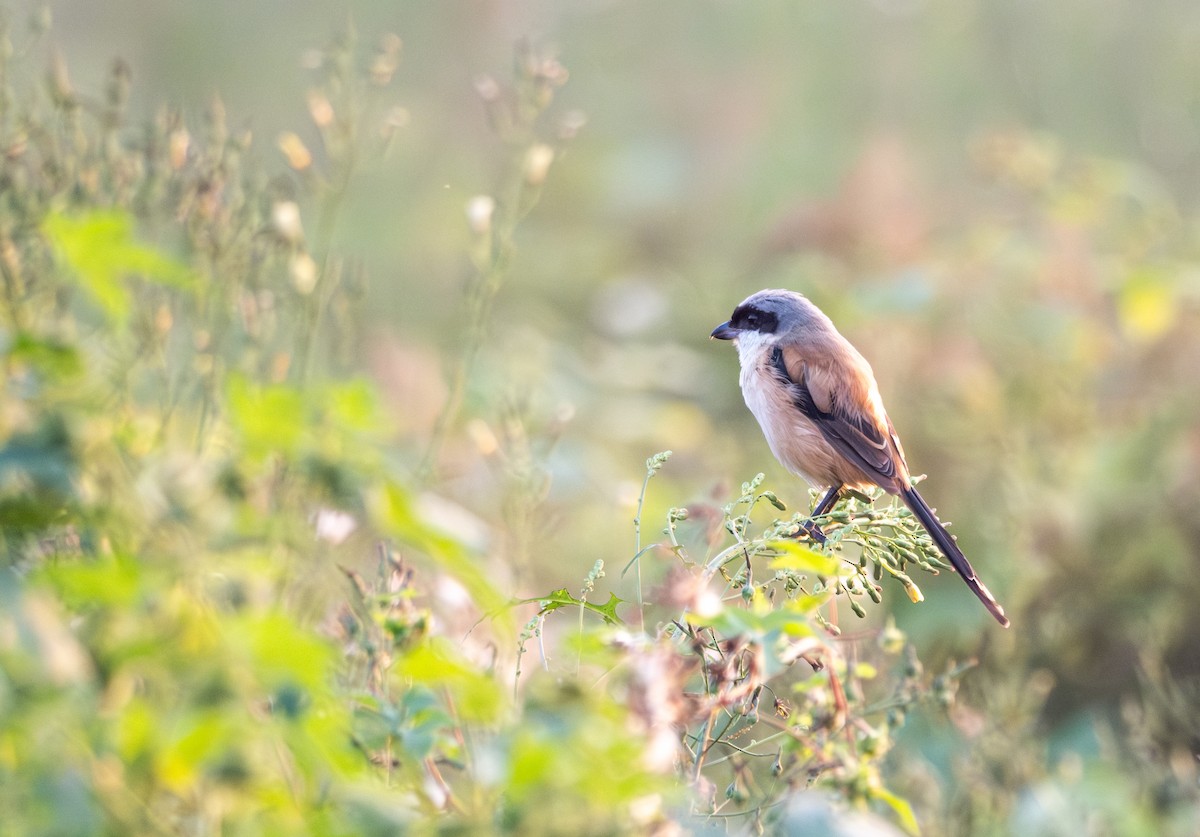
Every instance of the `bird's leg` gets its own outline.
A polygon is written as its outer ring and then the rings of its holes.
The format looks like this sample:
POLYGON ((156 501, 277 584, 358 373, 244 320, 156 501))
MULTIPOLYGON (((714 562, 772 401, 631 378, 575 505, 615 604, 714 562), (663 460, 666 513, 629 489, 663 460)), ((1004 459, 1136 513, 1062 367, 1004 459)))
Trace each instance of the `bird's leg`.
POLYGON ((826 536, 819 526, 813 522, 813 518, 817 518, 829 512, 839 499, 843 486, 839 484, 830 487, 810 515, 809 519, 800 525, 800 532, 807 534, 812 540, 819 544, 825 544, 826 536))

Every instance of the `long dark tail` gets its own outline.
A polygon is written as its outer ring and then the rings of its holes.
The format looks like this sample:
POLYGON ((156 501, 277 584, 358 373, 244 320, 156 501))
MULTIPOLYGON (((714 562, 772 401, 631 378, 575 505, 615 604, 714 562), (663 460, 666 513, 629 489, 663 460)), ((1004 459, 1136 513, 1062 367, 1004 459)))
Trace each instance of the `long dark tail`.
POLYGON ((940 550, 972 591, 1001 625, 1007 628, 1010 623, 1001 606, 995 599, 987 588, 977 577, 973 568, 952 537, 920 494, 913 487, 902 491, 900 496, 908 507, 918 518, 940 550))

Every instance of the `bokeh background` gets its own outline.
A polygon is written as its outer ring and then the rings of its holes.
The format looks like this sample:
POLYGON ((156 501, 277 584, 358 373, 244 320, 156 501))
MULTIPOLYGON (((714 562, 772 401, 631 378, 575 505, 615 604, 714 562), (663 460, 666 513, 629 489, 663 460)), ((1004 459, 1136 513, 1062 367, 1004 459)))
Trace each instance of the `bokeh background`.
POLYGON ((552 50, 569 75, 540 128, 555 152, 538 204, 521 222, 459 418, 446 435, 430 490, 461 529, 474 525, 491 544, 497 584, 527 595, 578 580, 601 558, 617 595, 632 597, 617 571, 633 552, 632 514, 647 455, 675 451, 648 498, 645 520, 664 521, 667 507, 726 503, 732 486, 760 471, 790 508, 808 503, 807 488, 776 465, 739 397, 734 351, 706 337, 741 298, 762 287, 791 287, 812 296, 871 361, 915 472, 930 474, 923 488, 1014 620, 1003 633, 953 576, 920 579, 927 601, 884 600, 929 663, 977 657, 951 716, 914 716, 891 760, 894 786, 913 802, 928 833, 1195 833, 1200 728, 1200 241, 1196 210, 1200 189, 1200 7, 1183 0, 1030 3, 930 0, 781 2, 571 0, 395 2, 62 0, 53 4, 54 36, 78 89, 99 91, 116 56, 132 69, 133 113, 150 118, 163 102, 196 116, 219 93, 231 126, 252 131, 270 167, 276 136, 292 130, 320 157, 306 97, 312 82, 307 56, 349 30, 366 44, 392 32, 403 41, 391 96, 399 129, 387 154, 358 168, 332 230, 332 246, 359 259, 370 281, 353 349, 354 363, 380 382, 397 423, 393 456, 418 471, 463 344, 473 239, 466 206, 497 188, 508 154, 488 120, 485 77, 504 78, 518 38, 552 50))

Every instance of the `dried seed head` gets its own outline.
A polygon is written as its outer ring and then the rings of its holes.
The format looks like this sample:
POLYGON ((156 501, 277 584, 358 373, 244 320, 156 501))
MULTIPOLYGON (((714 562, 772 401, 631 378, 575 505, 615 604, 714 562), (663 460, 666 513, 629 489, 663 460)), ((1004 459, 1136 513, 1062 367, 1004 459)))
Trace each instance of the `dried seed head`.
POLYGON ((498 438, 487 423, 480 419, 473 419, 468 424, 466 428, 468 436, 482 455, 486 457, 493 455, 499 451, 500 445, 498 438))
POLYGON ((292 132, 283 132, 278 139, 278 145, 291 167, 298 171, 302 171, 311 166, 313 159, 311 154, 298 135, 292 132))
POLYGON ((369 71, 372 82, 380 86, 384 86, 390 82, 399 64, 399 56, 402 44, 400 37, 392 33, 387 33, 381 39, 379 50, 373 60, 369 71))
POLYGON ((154 329, 160 335, 164 335, 168 333, 172 327, 173 323, 173 317, 170 308, 166 304, 162 304, 156 309, 154 321, 154 329))
POLYGON ((20 253, 15 244, 6 236, 0 239, 0 266, 3 270, 10 278, 20 274, 22 266, 22 261, 20 253))
POLYGON ((274 354, 271 360, 270 378, 273 383, 280 383, 286 380, 291 362, 291 357, 288 353, 280 351, 274 354))
POLYGON ((325 128, 332 124, 334 117, 334 110, 328 98, 321 92, 317 90, 310 90, 307 97, 307 102, 310 115, 314 123, 321 128, 325 128))
POLYGON ((106 91, 107 104, 116 111, 123 111, 128 102, 132 76, 132 72, 128 63, 118 58, 113 63, 111 68, 106 91))
POLYGON ((289 270, 293 286, 300 295, 310 295, 315 288, 319 277, 318 265, 308 253, 297 253, 290 259, 289 270))
POLYGON ((53 24, 53 16, 49 3, 40 6, 34 13, 30 15, 29 24, 31 32, 38 35, 44 34, 50 30, 53 24))
POLYGON ((524 160, 524 175, 529 186, 540 186, 546 179, 546 174, 550 169, 550 165, 554 160, 554 149, 544 143, 535 143, 534 145, 530 145, 524 160))
POLYGON ((73 98, 74 92, 69 77, 66 63, 62 54, 56 51, 51 58, 51 64, 49 72, 49 82, 52 96, 57 103, 69 103, 73 98))
POLYGON ((190 136, 185 128, 180 127, 170 133, 168 140, 168 156, 170 168, 176 171, 181 170, 186 163, 190 146, 190 136))
POLYGON ((210 100, 205 116, 208 126, 210 140, 217 145, 224 143, 228 135, 226 110, 223 102, 219 96, 214 95, 210 100))

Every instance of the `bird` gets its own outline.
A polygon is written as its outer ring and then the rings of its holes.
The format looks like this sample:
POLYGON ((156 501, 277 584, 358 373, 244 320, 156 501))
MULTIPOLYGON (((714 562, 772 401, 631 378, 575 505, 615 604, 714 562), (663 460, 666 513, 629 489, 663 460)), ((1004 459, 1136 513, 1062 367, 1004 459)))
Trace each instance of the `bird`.
MULTIPOLYGON (((713 329, 710 338, 733 341, 740 359, 740 385, 746 404, 757 420, 774 455, 786 469, 826 492, 811 515, 813 519, 830 511, 845 490, 865 491, 875 485, 900 498, 922 524, 942 554, 997 621, 1006 628, 1011 624, 1003 609, 979 577, 951 535, 913 484, 901 443, 885 409, 872 368, 860 352, 836 329, 830 318, 801 293, 782 289, 766 289, 750 295, 734 309, 731 318, 713 329)), ((802 528, 816 540, 824 543, 824 535, 811 519, 802 528)))

